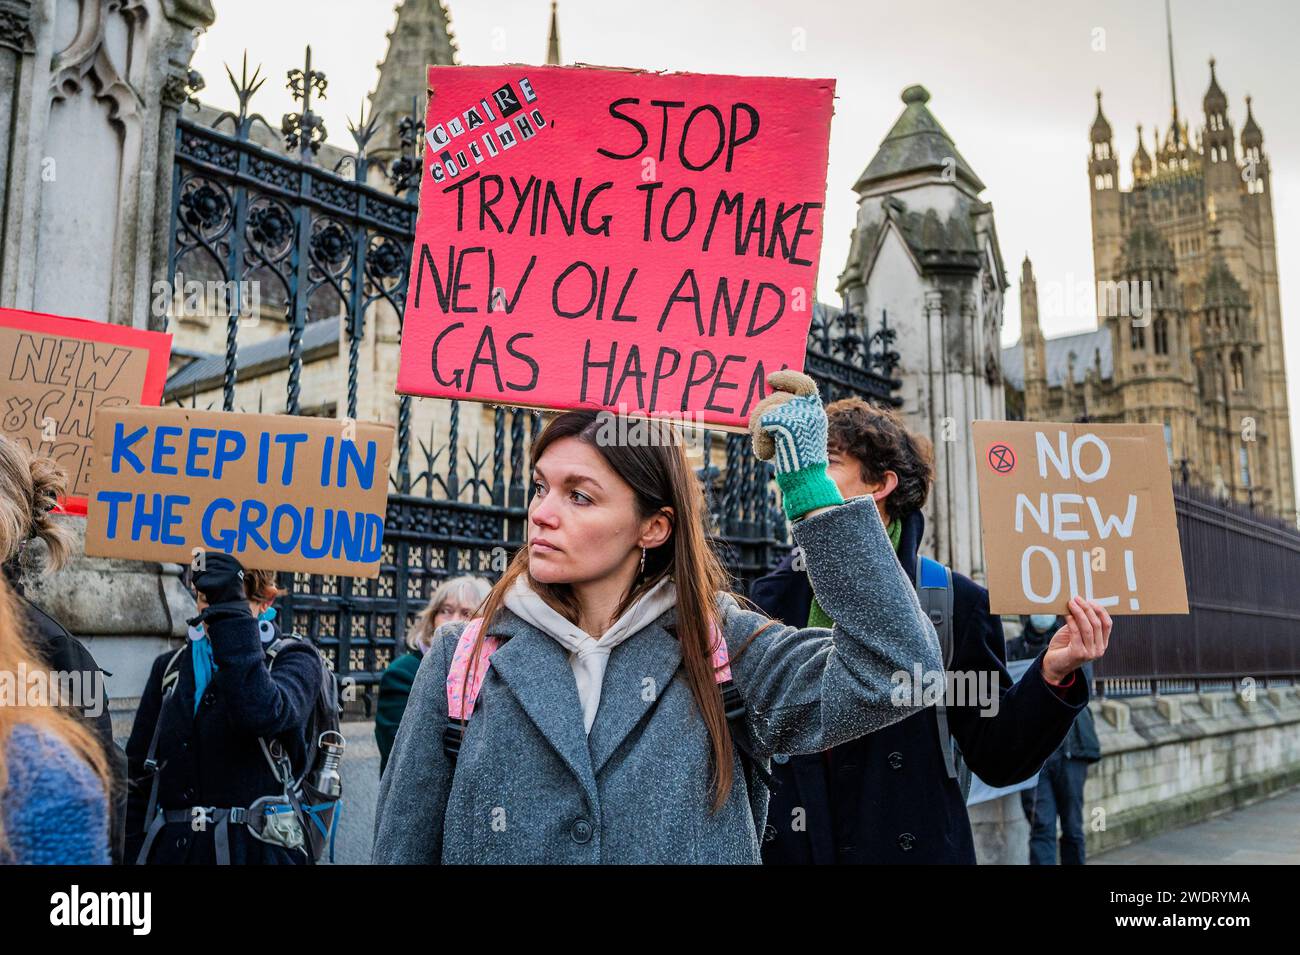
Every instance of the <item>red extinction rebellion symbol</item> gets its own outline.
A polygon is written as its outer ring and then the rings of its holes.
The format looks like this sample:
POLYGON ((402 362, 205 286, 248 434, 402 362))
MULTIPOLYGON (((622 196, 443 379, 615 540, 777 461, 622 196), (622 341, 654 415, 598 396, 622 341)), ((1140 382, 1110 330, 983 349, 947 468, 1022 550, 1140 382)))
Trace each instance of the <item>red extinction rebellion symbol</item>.
POLYGON ((1016 465, 1016 459, 1013 449, 1005 444, 996 444, 989 449, 988 456, 988 461, 995 473, 1003 474, 1011 473, 1016 465))

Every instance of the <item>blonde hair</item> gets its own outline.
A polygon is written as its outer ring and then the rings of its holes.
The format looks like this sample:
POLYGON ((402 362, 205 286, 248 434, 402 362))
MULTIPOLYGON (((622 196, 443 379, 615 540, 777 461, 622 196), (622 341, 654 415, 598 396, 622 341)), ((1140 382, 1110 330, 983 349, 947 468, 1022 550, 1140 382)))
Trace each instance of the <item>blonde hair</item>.
MULTIPOLYGON (((111 795, 111 783, 105 756, 98 741, 73 710, 58 707, 57 700, 47 698, 33 702, 20 691, 14 705, 0 705, 0 793, 5 790, 8 780, 7 748, 13 729, 19 725, 26 725, 62 740, 92 769, 101 782, 107 797, 111 795)), ((48 670, 48 665, 39 657, 27 636, 18 604, 7 584, 0 580, 0 673, 41 672, 48 670)), ((0 850, 7 846, 3 815, 0 813, 0 850)))
POLYGON ((481 606, 491 589, 491 584, 484 578, 466 575, 446 580, 437 587, 426 606, 419 614, 406 635, 407 646, 411 649, 427 648, 431 643, 434 633, 433 622, 439 607, 450 597, 470 598, 475 609, 481 606))
POLYGON ((0 563, 8 563, 18 556, 25 542, 34 538, 40 538, 46 546, 45 570, 57 570, 67 562, 73 546, 71 533, 51 517, 50 511, 66 492, 67 476, 62 467, 51 458, 32 454, 14 440, 0 436, 0 563))

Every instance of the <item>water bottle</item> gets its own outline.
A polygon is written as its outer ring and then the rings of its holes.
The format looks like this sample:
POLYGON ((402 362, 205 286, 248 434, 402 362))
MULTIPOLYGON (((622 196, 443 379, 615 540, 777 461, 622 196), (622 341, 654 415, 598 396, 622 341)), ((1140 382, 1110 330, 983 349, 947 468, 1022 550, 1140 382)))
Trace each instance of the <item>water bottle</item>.
POLYGON ((318 747, 325 753, 323 763, 313 778, 313 787, 326 798, 337 799, 341 794, 342 787, 339 766, 346 744, 344 737, 337 731, 327 730, 318 737, 318 747))

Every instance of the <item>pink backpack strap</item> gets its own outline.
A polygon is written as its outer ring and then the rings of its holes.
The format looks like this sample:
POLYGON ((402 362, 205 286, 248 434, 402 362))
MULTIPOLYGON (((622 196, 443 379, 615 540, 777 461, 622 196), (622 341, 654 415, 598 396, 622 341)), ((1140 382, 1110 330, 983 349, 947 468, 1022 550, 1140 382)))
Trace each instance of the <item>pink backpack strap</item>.
POLYGON ((710 642, 713 647, 713 664, 715 672, 715 682, 722 684, 729 682, 732 678, 729 662, 729 657, 727 645, 718 626, 715 622, 710 628, 710 642))
MULTIPOLYGON (((502 644, 498 637, 486 636, 478 666, 466 686, 466 678, 472 659, 474 645, 482 625, 481 617, 467 624, 460 634, 447 677, 446 686, 449 720, 470 719, 487 670, 489 657, 502 644)), ((713 648, 712 658, 716 682, 723 685, 732 679, 727 645, 718 626, 714 624, 710 631, 710 642, 713 648)))
POLYGON ((485 637, 481 654, 474 672, 469 674, 475 641, 482 626, 482 618, 472 621, 464 627, 458 640, 446 681, 446 686, 449 720, 467 719, 471 716, 487 670, 489 658, 499 647, 502 641, 491 634, 485 637), (470 678, 466 686, 467 673, 470 678))

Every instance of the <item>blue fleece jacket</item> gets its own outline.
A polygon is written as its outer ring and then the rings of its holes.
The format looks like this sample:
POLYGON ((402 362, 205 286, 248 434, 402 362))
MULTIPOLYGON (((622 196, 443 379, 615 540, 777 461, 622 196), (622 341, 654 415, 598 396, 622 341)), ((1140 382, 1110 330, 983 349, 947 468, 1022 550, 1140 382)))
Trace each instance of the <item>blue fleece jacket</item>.
POLYGON ((103 787, 91 768, 59 738, 22 723, 13 729, 5 746, 7 780, 0 798, 0 814, 4 823, 4 845, 0 850, 0 863, 13 864, 80 865, 109 864, 107 799, 103 787))

